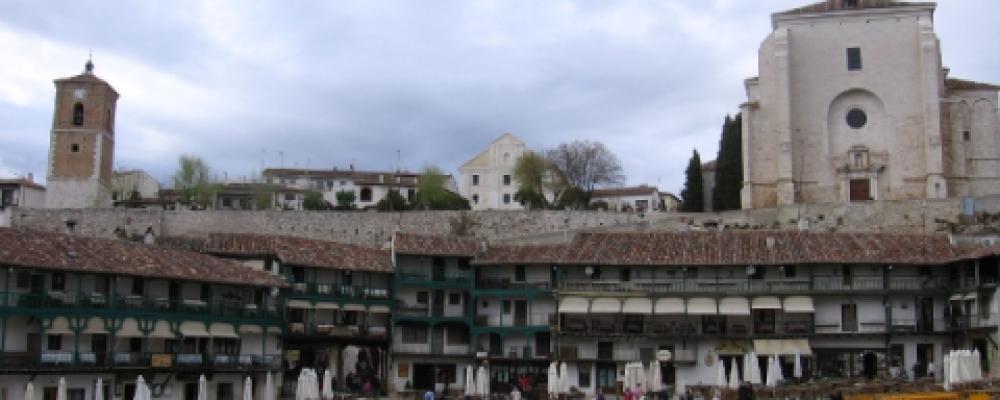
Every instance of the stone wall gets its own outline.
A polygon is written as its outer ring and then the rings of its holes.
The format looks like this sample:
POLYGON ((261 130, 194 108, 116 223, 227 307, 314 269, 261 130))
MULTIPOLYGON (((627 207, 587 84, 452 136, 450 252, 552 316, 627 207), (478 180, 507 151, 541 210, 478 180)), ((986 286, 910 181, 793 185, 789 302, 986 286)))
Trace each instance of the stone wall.
POLYGON ((963 216, 963 199, 891 201, 845 204, 818 204, 714 213, 682 213, 660 212, 641 214, 598 211, 447 211, 387 213, 371 212, 287 211, 169 211, 134 209, 9 209, 9 225, 52 231, 66 231, 66 221, 75 221, 75 232, 86 236, 115 237, 117 229, 124 229, 130 235, 140 235, 151 227, 158 236, 203 235, 210 232, 256 233, 298 236, 377 246, 385 245, 394 230, 431 234, 467 234, 487 241, 548 242, 567 240, 571 232, 582 229, 630 230, 635 229, 658 229, 681 230, 704 229, 802 229, 832 231, 921 232, 953 232, 960 233, 991 232, 990 224, 1000 225, 1000 219, 991 216, 1000 213, 1000 197, 975 198, 974 210, 978 217, 963 216))

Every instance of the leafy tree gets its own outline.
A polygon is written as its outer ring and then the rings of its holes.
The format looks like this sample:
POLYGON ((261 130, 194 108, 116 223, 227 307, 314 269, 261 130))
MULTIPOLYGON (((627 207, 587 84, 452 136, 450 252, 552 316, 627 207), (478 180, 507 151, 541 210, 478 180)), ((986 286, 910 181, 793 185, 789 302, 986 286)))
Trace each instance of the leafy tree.
POLYGON ((541 209, 548 208, 549 204, 544 195, 545 191, 545 178, 550 170, 550 165, 546 159, 537 153, 528 151, 522 154, 515 163, 512 173, 513 179, 518 183, 518 189, 513 198, 530 209, 541 209))
POLYGON ((376 204, 376 209, 380 211, 403 211, 407 209, 406 200, 397 190, 390 190, 383 199, 379 200, 376 204))
POLYGON ((580 193, 589 195, 596 187, 605 185, 620 184, 625 180, 618 158, 600 142, 587 140, 583 141, 576 140, 570 143, 563 143, 556 148, 546 152, 546 159, 550 165, 559 193, 556 200, 557 206, 568 202, 573 203, 580 200, 580 193), (566 195, 574 196, 573 201, 561 200, 566 195))
POLYGON ((561 195, 559 195, 554 208, 561 209, 588 209, 591 192, 586 191, 573 187, 571 187, 564 190, 561 195))
POLYGON ((353 210, 355 207, 356 196, 354 191, 349 191, 343 190, 339 191, 335 194, 336 202, 336 210, 353 210))
POLYGON ((218 191, 218 186, 211 183, 209 177, 209 168, 205 162, 199 157, 194 155, 182 155, 179 159, 178 169, 173 176, 174 188, 181 190, 182 201, 187 202, 193 205, 207 206, 218 191))
POLYGON ((690 212, 704 212, 703 195, 703 180, 701 166, 702 168, 700 157, 695 149, 685 172, 686 176, 684 187, 681 193, 681 211, 690 212))
POLYGON ((445 186, 446 178, 439 168, 435 166, 430 165, 425 167, 418 179, 417 191, 413 200, 414 207, 419 209, 432 210, 444 209, 448 199, 448 192, 445 186))
POLYGON ((712 208, 717 211, 741 209, 740 194, 743 177, 742 154, 742 114, 737 114, 735 118, 730 118, 727 114, 723 127, 718 155, 716 159, 716 165, 714 181, 715 185, 712 192, 712 208))
POLYGON ((323 198, 322 193, 315 191, 310 191, 305 194, 302 205, 303 209, 308 210, 324 210, 329 209, 327 202, 323 198))
POLYGON ((263 183, 260 183, 252 185, 251 190, 252 201, 253 201, 255 210, 266 210, 274 207, 274 194, 278 188, 274 185, 263 183))

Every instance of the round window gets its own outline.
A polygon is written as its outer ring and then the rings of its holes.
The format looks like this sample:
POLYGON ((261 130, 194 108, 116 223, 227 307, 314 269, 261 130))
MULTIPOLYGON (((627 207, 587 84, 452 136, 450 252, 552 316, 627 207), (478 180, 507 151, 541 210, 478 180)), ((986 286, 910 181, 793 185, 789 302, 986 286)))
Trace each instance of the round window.
POLYGON ((867 116, 865 112, 860 109, 855 108, 848 111, 846 117, 846 121, 849 126, 854 129, 859 129, 865 126, 867 122, 867 116))

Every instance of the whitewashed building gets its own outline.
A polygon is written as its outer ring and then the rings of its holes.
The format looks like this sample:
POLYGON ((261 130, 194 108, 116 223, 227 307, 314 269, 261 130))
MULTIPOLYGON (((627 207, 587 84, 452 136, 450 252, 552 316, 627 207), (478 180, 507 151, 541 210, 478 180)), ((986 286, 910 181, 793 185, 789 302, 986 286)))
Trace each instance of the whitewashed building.
POLYGON ((513 168, 518 158, 527 151, 525 143, 510 133, 505 133, 491 143, 488 148, 465 163, 459 169, 459 179, 458 184, 459 194, 469 200, 472 210, 485 210, 489 209, 510 210, 517 210, 525 208, 513 198, 519 189, 518 185, 513 176, 513 168))
POLYGON ((787 204, 938 198, 1000 194, 1000 124, 997 111, 998 86, 952 78, 941 60, 941 44, 934 30, 935 3, 882 0, 829 0, 772 15, 772 31, 759 48, 759 76, 745 80, 747 101, 742 104, 744 177, 741 195, 743 208, 764 208, 787 204))
POLYGON ((629 187, 596 189, 591 192, 591 204, 600 203, 607 205, 608 210, 619 211, 633 211, 640 212, 661 210, 663 205, 659 190, 654 186, 648 186, 645 184, 633 187, 629 187))
POLYGON ((114 171, 112 179, 112 200, 116 202, 130 200, 155 199, 159 198, 159 194, 161 187, 160 183, 156 180, 144 170, 125 170, 123 171, 114 171))
MULTIPOLYGON (((297 189, 303 191, 316 191, 321 193, 325 201, 332 205, 337 205, 337 192, 350 192, 354 194, 354 203, 356 208, 368 208, 373 207, 388 194, 390 190, 398 191, 403 198, 410 202, 414 200, 422 173, 402 172, 356 171, 352 167, 346 170, 337 170, 270 168, 264 170, 262 174, 265 183, 279 187, 276 204, 293 209, 300 209, 304 193, 284 189, 297 189)), ((445 189, 452 192, 458 192, 453 175, 445 175, 445 189)))

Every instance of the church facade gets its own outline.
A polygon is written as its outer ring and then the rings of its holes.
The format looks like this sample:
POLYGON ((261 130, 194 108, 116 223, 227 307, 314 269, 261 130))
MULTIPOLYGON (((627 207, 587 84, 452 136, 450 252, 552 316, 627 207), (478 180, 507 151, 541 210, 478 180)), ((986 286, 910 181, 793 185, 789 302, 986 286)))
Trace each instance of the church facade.
POLYGON ((855 201, 925 199, 1000 194, 1000 123, 997 111, 998 86, 953 78, 942 64, 940 44, 933 27, 935 3, 914 3, 885 0, 828 0, 772 15, 773 32, 763 41, 759 51, 759 76, 745 80, 747 100, 742 106, 744 179, 741 197, 744 210, 802 203, 843 203, 855 201))

